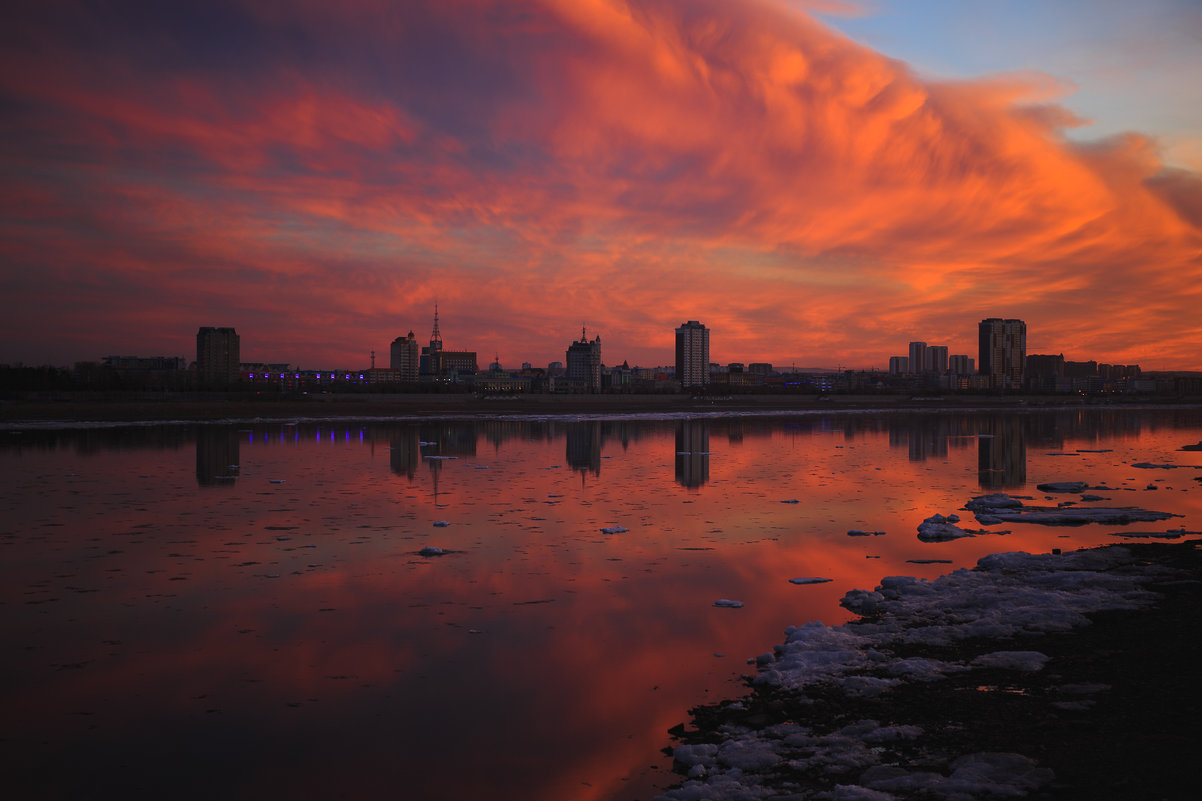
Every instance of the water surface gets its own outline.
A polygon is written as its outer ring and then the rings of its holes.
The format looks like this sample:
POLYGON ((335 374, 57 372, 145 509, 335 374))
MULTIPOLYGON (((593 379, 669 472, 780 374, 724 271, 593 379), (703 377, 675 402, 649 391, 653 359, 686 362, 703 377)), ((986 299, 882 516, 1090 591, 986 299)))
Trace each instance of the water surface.
POLYGON ((851 617, 837 602, 846 591, 897 573, 933 577, 999 550, 1045 551, 1121 541, 1115 533, 1202 530, 1202 453, 1177 450, 1202 439, 1202 413, 1188 409, 935 414, 846 414, 666 420, 255 423, 235 425, 154 425, 97 430, 0 432, 0 631, 3 637, 3 762, 16 797, 229 797, 490 799, 646 799, 671 782, 667 728, 686 720, 690 706, 743 694, 747 659, 781 641, 783 627, 816 619, 834 625, 851 617), (1168 523, 1061 528, 1022 524, 991 526, 987 535, 943 543, 920 543, 915 526, 933 513, 953 514, 972 496, 1000 490, 1052 506, 1081 497, 1040 493, 1035 484, 1070 479, 1107 487, 1099 506, 1137 506, 1182 514, 1168 523), (830 578, 827 584, 795 585, 796 577, 830 578), (714 607, 718 598, 742 601, 742 609, 714 607))

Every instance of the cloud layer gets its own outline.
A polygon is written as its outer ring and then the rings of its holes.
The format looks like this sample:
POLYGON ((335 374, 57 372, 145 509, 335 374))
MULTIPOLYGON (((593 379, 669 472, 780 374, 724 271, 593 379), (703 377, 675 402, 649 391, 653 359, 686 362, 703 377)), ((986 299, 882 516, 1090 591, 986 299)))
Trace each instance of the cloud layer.
POLYGON ((1 288, 11 303, 0 360, 63 363, 115 353, 190 355, 198 325, 236 325, 246 359, 357 368, 410 328, 425 337, 437 297, 447 346, 500 354, 504 363, 558 359, 583 322, 602 336, 606 363, 669 364, 673 327, 690 318, 710 325, 715 360, 881 367, 915 338, 974 355, 975 322, 986 316, 1026 318, 1030 350, 1161 368, 1202 368, 1202 177, 1162 167, 1153 138, 1136 134, 1080 145, 1062 135, 1079 121, 1057 101, 1067 90, 1049 77, 1029 73, 939 84, 850 41, 794 8, 768 0, 747 3, 591 0, 360 3, 336 10, 323 3, 217 3, 194 9, 57 3, 24 10, 0 41, 1 288))

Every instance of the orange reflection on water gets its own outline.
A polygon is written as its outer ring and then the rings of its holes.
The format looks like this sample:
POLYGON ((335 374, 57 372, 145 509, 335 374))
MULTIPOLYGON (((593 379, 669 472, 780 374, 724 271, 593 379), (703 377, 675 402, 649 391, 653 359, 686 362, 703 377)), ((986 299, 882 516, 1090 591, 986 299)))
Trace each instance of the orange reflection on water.
POLYGON ((959 513, 966 528, 981 528, 961 507, 971 497, 1000 488, 1048 506, 1079 496, 1044 497, 1034 484, 1069 479, 1112 487, 1107 504, 1161 509, 1185 516, 1147 529, 1200 528, 1199 453, 1175 450, 1202 438, 1197 412, 832 416, 639 422, 338 423, 190 429, 195 454, 172 431, 31 437, 0 451, 6 481, 2 618, 12 640, 4 702, 21 735, 13 743, 30 783, 52 774, 70 796, 75 775, 116 786, 127 754, 137 751, 161 766, 142 777, 150 790, 197 757, 217 766, 195 791, 243 798, 270 790, 304 797, 393 795, 399 787, 426 798, 635 798, 673 781, 660 751, 692 705, 741 694, 747 659, 772 648, 787 625, 848 620, 838 601, 849 588, 873 588, 887 574, 934 577, 1000 550, 1040 551, 1114 542, 1115 527, 990 526, 987 534, 947 543, 920 543, 915 528, 928 515, 959 513), (1136 468, 1138 462, 1177 462, 1176 470, 1136 468), (794 586, 794 577, 827 577, 828 583, 794 586), (715 608, 719 597, 743 601, 741 609, 715 608), (81 771, 54 772, 68 756, 81 771))

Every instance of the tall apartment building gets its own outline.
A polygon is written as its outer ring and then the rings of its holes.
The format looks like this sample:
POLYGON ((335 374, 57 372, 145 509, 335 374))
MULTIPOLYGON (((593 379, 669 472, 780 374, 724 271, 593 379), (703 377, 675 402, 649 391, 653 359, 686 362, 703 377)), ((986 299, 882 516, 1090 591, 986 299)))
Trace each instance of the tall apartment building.
POLYGON ((909 358, 904 356, 891 356, 889 362, 889 371, 890 375, 897 375, 909 373, 909 358))
POLYGON ((676 379, 683 388, 700 387, 709 384, 709 329, 697 321, 688 321, 676 329, 675 352, 676 379))
POLYGON ((416 340, 412 329, 407 336, 398 337, 390 345, 390 369, 398 372, 400 382, 414 382, 418 380, 420 369, 421 347, 416 340))
POLYGON ((592 341, 588 340, 585 331, 582 327, 582 339, 571 343, 566 353, 566 379, 572 386, 587 392, 601 392, 601 345, 599 335, 592 341))
POLYGON ((942 375, 948 371, 948 366, 949 354, 947 346, 927 346, 925 354, 924 368, 926 372, 942 375))
POLYGON ((925 342, 919 341, 913 341, 909 343, 909 370, 913 373, 921 373, 925 369, 927 344, 925 342))
POLYGON ((959 376, 966 376, 975 373, 975 360, 968 356, 963 354, 949 355, 949 369, 952 374, 959 376))
POLYGON ((197 348, 197 376, 199 384, 202 388, 221 388, 236 383, 240 376, 240 339, 233 327, 200 327, 196 336, 197 348))
POLYGON ((979 373, 989 377, 991 389, 1014 390, 1022 388, 1026 357, 1026 325, 1024 321, 1016 319, 989 318, 979 322, 979 373))

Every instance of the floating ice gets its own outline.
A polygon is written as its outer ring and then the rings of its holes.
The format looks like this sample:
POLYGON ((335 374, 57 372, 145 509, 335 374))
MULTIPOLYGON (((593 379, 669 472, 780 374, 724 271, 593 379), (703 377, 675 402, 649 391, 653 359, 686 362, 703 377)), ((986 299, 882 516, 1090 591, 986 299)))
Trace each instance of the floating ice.
POLYGON ((831 582, 833 579, 818 577, 798 577, 789 579, 790 583, 798 585, 805 585, 831 582))
POLYGON ((1021 522, 1045 525, 1083 525, 1089 523, 1114 524, 1126 524, 1134 522, 1149 522, 1167 519, 1179 515, 1130 507, 1109 508, 1097 507, 1082 508, 1072 507, 1026 507, 1018 500, 1003 493, 975 497, 965 505, 965 509, 974 512, 977 522, 987 525, 1003 522, 1021 522))
POLYGON ((744 605, 742 601, 726 599, 719 599, 712 604, 716 607, 727 608, 740 608, 744 605))
POLYGON ((614 525, 616 526, 603 527, 599 530, 605 534, 615 534, 626 533, 628 529, 620 525, 614 525))
POLYGON ((1045 654, 1035 651, 998 651, 979 656, 972 660, 971 664, 978 667, 995 668, 1028 672, 1036 672, 1042 669, 1049 659, 1045 654))
POLYGON ((1182 446, 1179 450, 1184 451, 1202 451, 1202 440, 1199 443, 1191 445, 1182 446))
POLYGON ((1110 536, 1132 539, 1178 539, 1184 536, 1199 536, 1202 532, 1187 531, 1183 528, 1180 529, 1172 529, 1162 532, 1112 532, 1110 536))
POLYGON ((1037 487, 1040 491, 1049 492, 1079 493, 1089 488, 1088 482, 1050 482, 1046 483, 1038 484, 1037 487))
POLYGON ((1146 462, 1142 462, 1138 463, 1135 463, 1130 466, 1143 469, 1175 469, 1181 466, 1180 465, 1172 464, 1161 464, 1146 462))
POLYGON ((434 556, 440 556, 446 553, 442 548, 435 546, 425 546, 418 551, 419 555, 427 557, 434 556))
MULTIPOLYGON (((965 664, 922 657, 894 656, 903 646, 950 646, 978 638, 1006 639, 1088 624, 1087 614, 1106 609, 1130 609, 1150 604, 1158 597, 1141 586, 1163 568, 1137 565, 1126 548, 1114 547, 1059 554, 1000 553, 982 558, 975 569, 959 569, 931 581, 905 576, 885 577, 874 590, 851 590, 842 605, 866 618, 835 627, 816 622, 786 629, 784 643, 756 658, 756 683, 806 694, 811 687, 824 695, 833 691, 860 698, 889 693, 907 682, 935 682, 950 674, 993 669, 1031 671, 1042 669, 1049 659, 1038 651, 994 651, 965 664)), ((824 732, 820 720, 807 727, 788 722, 757 729, 730 724, 715 731, 722 742, 680 745, 674 752, 677 771, 689 778, 660 797, 661 801, 764 799, 786 795, 785 789, 801 773, 818 783, 804 797, 816 799, 857 799, 881 801, 913 797, 951 799, 1023 797, 1045 785, 1053 774, 1026 756, 1006 753, 957 753, 953 742, 924 744, 922 729, 901 719, 888 726, 866 719, 824 732), (923 754, 923 770, 909 770, 894 751, 878 744, 916 739, 915 749, 923 754)), ((1063 705, 1065 710, 1085 705, 1065 687, 1063 705)), ((724 706, 732 710, 747 708, 735 701, 724 706)))
POLYGON ((281 484, 285 483, 285 479, 269 479, 269 483, 274 484, 281 484))
POLYGON ((960 519, 958 515, 953 514, 946 516, 935 514, 923 521, 918 527, 918 539, 928 542, 943 541, 975 536, 973 532, 965 530, 955 525, 960 519))
POLYGON ((438 527, 447 527, 451 525, 450 521, 444 520, 433 521, 433 526, 438 527))
POLYGON ((798 504, 800 500, 793 498, 795 499, 788 499, 779 501, 784 504, 798 504))

